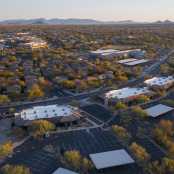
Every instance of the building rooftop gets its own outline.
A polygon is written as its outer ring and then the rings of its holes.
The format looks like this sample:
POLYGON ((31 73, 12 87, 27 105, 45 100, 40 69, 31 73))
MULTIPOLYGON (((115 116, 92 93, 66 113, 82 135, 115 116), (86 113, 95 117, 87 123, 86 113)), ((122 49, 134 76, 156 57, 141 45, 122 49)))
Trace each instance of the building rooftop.
POLYGON ((117 90, 113 90, 105 94, 105 97, 108 98, 115 98, 122 99, 130 97, 139 95, 148 93, 150 92, 147 87, 141 88, 132 88, 129 87, 120 89, 117 90))
POLYGON ((169 84, 174 83, 174 77, 173 76, 170 76, 166 77, 154 77, 145 81, 144 83, 151 86, 164 86, 169 84))
POLYGON ((26 109, 22 110, 22 112, 15 114, 17 115, 15 116, 20 115, 23 120, 30 120, 43 119, 47 118, 62 117, 71 116, 73 115, 76 110, 77 112, 77 108, 67 105, 61 105, 63 106, 55 105, 50 105, 46 106, 38 106, 28 109, 26 109))
POLYGON ((91 53, 96 54, 101 54, 106 55, 109 54, 107 55, 118 52, 120 50, 110 49, 99 49, 95 51, 91 51, 91 53))
POLYGON ((131 66, 133 66, 141 64, 148 62, 150 61, 146 59, 140 59, 142 60, 137 60, 129 62, 124 63, 124 65, 131 66))
POLYGON ((167 106, 162 104, 157 104, 159 105, 156 105, 145 110, 149 116, 154 117, 154 118, 160 116, 169 112, 173 110, 174 108, 170 107, 167 106))
POLYGON ((70 171, 70 170, 62 168, 58 168, 55 172, 52 173, 55 174, 78 174, 78 173, 70 171))
POLYGON ((25 43, 25 45, 32 46, 42 46, 47 45, 47 42, 38 40, 34 41, 33 41, 25 43))
POLYGON ((92 154, 89 155, 97 170, 98 169, 103 169, 113 167, 129 164, 134 163, 134 161, 128 153, 123 149, 119 150, 117 150, 105 152, 102 153, 92 154))
POLYGON ((104 56, 105 56, 113 54, 119 54, 117 55, 127 54, 135 52, 139 52, 143 50, 139 49, 135 49, 129 50, 121 50, 123 51, 112 49, 99 49, 95 51, 91 51, 92 54, 98 54, 104 56))
POLYGON ((118 63, 123 64, 129 62, 136 61, 138 59, 130 58, 128 59, 119 60, 118 63))
POLYGON ((132 49, 128 50, 124 50, 116 52, 119 54, 131 53, 134 52, 139 52, 143 50, 140 49, 132 49))

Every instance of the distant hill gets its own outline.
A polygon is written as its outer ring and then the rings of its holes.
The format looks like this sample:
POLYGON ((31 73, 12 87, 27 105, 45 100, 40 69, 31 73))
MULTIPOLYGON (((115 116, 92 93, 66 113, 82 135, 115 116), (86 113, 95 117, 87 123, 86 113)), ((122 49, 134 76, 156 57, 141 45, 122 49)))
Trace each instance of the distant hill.
POLYGON ((174 22, 169 20, 164 20, 166 21, 160 21, 154 22, 157 24, 174 24, 174 22))
POLYGON ((37 24, 54 25, 94 25, 111 24, 134 24, 138 22, 130 21, 132 20, 118 21, 101 21, 90 19, 72 19, 74 18, 68 19, 57 19, 59 18, 49 19, 40 18, 38 19, 21 19, 7 20, 1 21, 0 24, 10 24, 27 25, 37 24))
POLYGON ((63 19, 55 18, 51 19, 40 18, 36 19, 19 19, 5 20, 0 22, 0 24, 8 24, 25 25, 36 25, 34 24, 43 25, 110 25, 108 24, 112 25, 116 24, 118 25, 135 24, 174 24, 173 22, 168 20, 162 21, 158 21, 153 23, 143 22, 136 22, 131 20, 117 21, 101 21, 90 19, 76 19, 72 18, 68 19, 63 19))

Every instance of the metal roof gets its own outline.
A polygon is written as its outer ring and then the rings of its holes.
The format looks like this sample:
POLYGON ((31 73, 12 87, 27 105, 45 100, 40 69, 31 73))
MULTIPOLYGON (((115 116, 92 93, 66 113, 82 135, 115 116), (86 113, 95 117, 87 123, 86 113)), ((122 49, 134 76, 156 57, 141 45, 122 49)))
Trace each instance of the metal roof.
POLYGON ((78 174, 78 173, 70 171, 70 170, 62 168, 58 168, 55 172, 52 173, 55 174, 78 174))
POLYGON ((125 65, 132 66, 144 63, 148 62, 150 61, 146 59, 143 59, 139 60, 133 61, 125 63, 124 62, 125 65))
POLYGON ((96 168, 97 169, 101 169, 113 167, 118 166, 134 163, 134 161, 128 153, 123 149, 119 150, 117 150, 105 152, 102 153, 92 154, 89 155, 96 168))
POLYGON ((138 59, 130 58, 128 59, 123 59, 118 61, 118 63, 124 64, 125 63, 136 61, 138 59))
POLYGON ((149 116, 154 117, 154 118, 160 116, 169 112, 173 110, 174 108, 170 107, 167 106, 162 104, 157 104, 159 105, 156 105, 145 110, 149 116))

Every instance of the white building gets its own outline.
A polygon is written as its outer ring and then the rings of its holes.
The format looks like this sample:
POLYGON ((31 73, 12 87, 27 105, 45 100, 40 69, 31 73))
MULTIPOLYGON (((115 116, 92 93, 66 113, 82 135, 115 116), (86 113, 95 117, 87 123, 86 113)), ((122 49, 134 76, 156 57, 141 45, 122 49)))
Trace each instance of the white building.
POLYGON ((111 98, 115 99, 114 98, 120 99, 124 99, 140 95, 149 93, 150 92, 147 87, 141 88, 135 88, 125 87, 127 88, 117 89, 119 90, 114 90, 110 91, 105 94, 105 98, 111 99, 111 98))
POLYGON ((96 169, 101 170, 99 169, 104 169, 114 167, 130 164, 134 163, 135 162, 127 152, 123 149, 119 150, 116 150, 105 152, 95 154, 91 154, 89 155, 96 168, 96 169))
POLYGON ((174 83, 174 77, 173 76, 169 76, 167 77, 154 77, 145 81, 144 83, 148 86, 155 86, 167 88, 173 85, 174 83))
POLYGON ((100 49, 98 50, 89 52, 91 53, 91 55, 97 56, 102 58, 107 57, 123 57, 123 56, 125 57, 130 56, 137 57, 141 57, 146 53, 140 49, 124 50, 123 51, 112 49, 100 49))
POLYGON ((92 55, 104 57, 107 56, 109 56, 117 54, 118 51, 119 53, 119 50, 111 49, 99 49, 95 51, 92 51, 90 52, 92 55))
POLYGON ((31 33, 27 32, 19 32, 15 34, 18 36, 27 36, 31 33))
POLYGON ((32 41, 24 44, 24 47, 28 48, 33 49, 46 48, 48 46, 47 43, 47 42, 40 40, 36 40, 38 41, 32 41))
POLYGON ((63 106, 55 105, 50 105, 46 106, 36 106, 29 109, 25 109, 20 112, 21 113, 16 113, 15 116, 19 116, 24 120, 32 120, 43 119, 47 119, 57 117, 67 117, 74 114, 78 109, 74 107, 67 105, 61 105, 63 106))
POLYGON ((118 51, 117 54, 119 56, 123 56, 127 57, 128 56, 137 57, 141 57, 146 53, 140 49, 130 49, 132 50, 128 50, 118 51))
POLYGON ((124 65, 129 66, 134 66, 147 63, 148 62, 150 61, 146 59, 139 59, 141 60, 137 60, 124 63, 124 65))
POLYGON ((123 64, 130 62, 132 62, 138 60, 133 58, 129 58, 127 59, 123 59, 118 61, 118 63, 123 64))
POLYGON ((15 125, 20 126, 29 126, 32 122, 32 121, 42 119, 48 120, 57 124, 62 124, 68 126, 74 123, 78 123, 83 117, 83 116, 78 108, 67 105, 50 105, 46 106, 37 106, 27 109, 22 110, 21 112, 15 113, 15 125))
POLYGON ((128 66, 134 66, 142 64, 149 62, 149 60, 145 59, 140 59, 130 58, 128 59, 123 59, 118 61, 118 63, 128 66))
POLYGON ((132 100, 141 95, 149 94, 152 92, 147 88, 149 87, 137 88, 133 88, 127 87, 125 88, 124 88, 116 90, 108 91, 110 92, 105 93, 104 97, 105 101, 105 105, 108 105, 108 102, 111 101, 128 101, 132 100))

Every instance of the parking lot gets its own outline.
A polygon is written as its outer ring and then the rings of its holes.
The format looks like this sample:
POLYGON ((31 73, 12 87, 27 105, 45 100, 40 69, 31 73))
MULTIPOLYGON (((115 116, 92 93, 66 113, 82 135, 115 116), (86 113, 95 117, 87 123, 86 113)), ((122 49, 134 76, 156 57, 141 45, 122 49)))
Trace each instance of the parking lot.
POLYGON ((164 157, 165 157, 165 153, 155 144, 150 140, 147 138, 140 138, 135 140, 136 142, 137 143, 141 145, 141 146, 145 148, 150 155, 151 156, 151 160, 156 161, 154 160, 158 160, 164 157))
POLYGON ((33 174, 45 174, 49 173, 51 174, 59 165, 58 166, 58 161, 54 158, 54 154, 52 154, 43 150, 39 150, 35 151, 31 151, 28 153, 17 153, 13 158, 8 161, 11 164, 21 164, 26 166, 29 167, 32 173, 33 174))
MULTIPOLYGON (((8 160, 9 163, 16 164, 24 164, 29 167, 30 167, 33 174, 51 174, 55 169, 61 165, 59 159, 55 159, 54 155, 44 151, 43 147, 50 144, 57 148, 57 147, 63 151, 72 150, 79 150, 83 156, 88 157, 89 154, 119 149, 123 148, 111 131, 103 131, 97 127, 97 129, 93 129, 89 131, 83 130, 79 131, 62 133, 50 136, 49 138, 41 140, 40 141, 31 139, 23 144, 21 147, 17 148, 14 156, 8 160)), ((103 171, 102 174, 115 174, 117 171, 117 174, 131 174, 135 171, 136 174, 139 169, 136 164, 132 165, 124 166, 103 171)), ((91 173, 95 174, 100 173, 96 170, 91 173)))
POLYGON ((108 110, 101 106, 96 104, 91 104, 93 105, 89 105, 87 106, 81 107, 81 109, 90 114, 96 118, 102 121, 103 122, 105 122, 109 120, 112 116, 112 114, 108 110))

